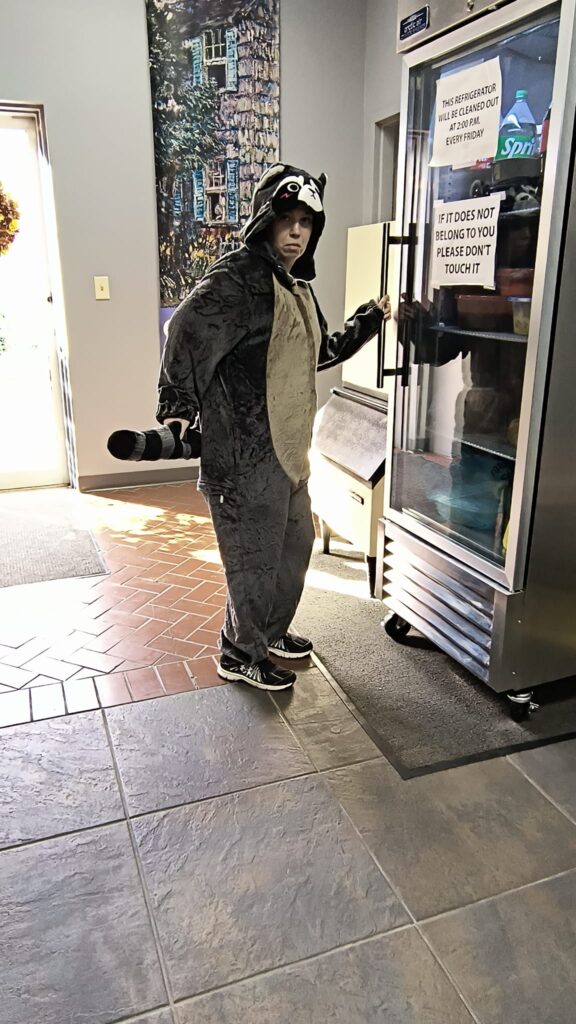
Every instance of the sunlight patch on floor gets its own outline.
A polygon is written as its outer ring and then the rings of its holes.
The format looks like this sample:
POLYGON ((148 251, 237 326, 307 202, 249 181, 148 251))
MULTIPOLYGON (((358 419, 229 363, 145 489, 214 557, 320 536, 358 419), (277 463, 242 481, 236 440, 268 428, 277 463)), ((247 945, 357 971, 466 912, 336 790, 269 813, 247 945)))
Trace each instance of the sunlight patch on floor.
MULTIPOLYGON (((166 512, 165 508, 129 503, 119 500, 91 495, 86 497, 86 502, 94 529, 104 528, 135 535, 143 534, 152 523, 156 524, 164 519, 166 512)), ((125 540, 129 542, 129 536, 125 540)))
POLYGON ((79 608, 88 597, 90 589, 100 580, 104 581, 110 578, 106 574, 100 577, 76 578, 27 584, 8 588, 0 593, 0 620, 4 628, 24 628, 26 632, 49 636, 54 639, 68 634, 71 628, 68 623, 77 619, 79 608))
MULTIPOLYGON (((358 578, 350 579, 339 578, 321 570, 309 569, 306 578, 306 586, 320 590, 352 596, 365 600, 372 600, 369 595, 366 573, 362 565, 358 578)), ((353 563, 347 563, 354 571, 357 566, 353 563)))
POLYGON ((194 549, 192 556, 193 557, 203 562, 211 563, 220 567, 222 563, 217 547, 212 548, 202 549, 194 549))

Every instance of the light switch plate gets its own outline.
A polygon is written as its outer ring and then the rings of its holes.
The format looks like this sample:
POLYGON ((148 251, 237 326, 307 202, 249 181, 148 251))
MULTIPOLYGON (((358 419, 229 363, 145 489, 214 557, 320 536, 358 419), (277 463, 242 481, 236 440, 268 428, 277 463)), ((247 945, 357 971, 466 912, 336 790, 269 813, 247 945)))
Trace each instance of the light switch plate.
POLYGON ((94 276, 94 282, 95 296, 96 300, 109 300, 110 298, 109 278, 106 276, 94 276))

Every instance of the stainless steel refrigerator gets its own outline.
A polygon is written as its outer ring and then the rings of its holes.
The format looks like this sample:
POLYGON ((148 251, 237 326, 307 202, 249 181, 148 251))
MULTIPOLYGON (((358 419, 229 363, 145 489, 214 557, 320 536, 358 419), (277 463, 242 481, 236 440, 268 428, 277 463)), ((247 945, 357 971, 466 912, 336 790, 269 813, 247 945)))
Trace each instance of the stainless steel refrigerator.
POLYGON ((495 691, 508 694, 516 718, 530 711, 534 686, 576 675, 576 196, 574 176, 576 89, 575 0, 552 4, 523 0, 500 4, 478 0, 441 0, 421 7, 413 0, 399 0, 398 47, 404 54, 399 181, 402 258, 393 428, 388 431, 386 506, 379 553, 381 591, 390 610, 386 631, 400 643, 414 626, 495 691))

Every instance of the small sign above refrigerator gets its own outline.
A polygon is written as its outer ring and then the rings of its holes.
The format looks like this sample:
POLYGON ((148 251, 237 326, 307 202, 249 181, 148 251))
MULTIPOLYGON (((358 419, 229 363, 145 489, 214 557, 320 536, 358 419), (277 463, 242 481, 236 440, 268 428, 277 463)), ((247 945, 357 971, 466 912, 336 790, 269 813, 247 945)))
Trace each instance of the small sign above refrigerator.
POLYGON ((402 19, 399 25, 399 36, 400 42, 405 42, 412 39, 416 35, 422 32, 429 27, 430 21, 430 6, 426 5, 417 11, 402 19))
POLYGON ((398 0, 397 48, 399 52, 407 51, 461 24, 488 9, 492 10, 502 6, 511 0, 434 0, 426 6, 419 5, 417 0, 398 0))

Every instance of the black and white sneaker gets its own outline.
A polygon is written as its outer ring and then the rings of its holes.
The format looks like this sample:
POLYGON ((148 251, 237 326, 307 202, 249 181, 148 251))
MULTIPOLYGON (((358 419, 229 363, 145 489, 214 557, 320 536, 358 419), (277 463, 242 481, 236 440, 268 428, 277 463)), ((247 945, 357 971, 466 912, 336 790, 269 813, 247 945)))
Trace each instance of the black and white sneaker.
POLYGON ((313 650, 313 645, 310 640, 293 634, 286 634, 275 641, 271 641, 268 645, 268 649, 278 657, 288 659, 297 659, 309 656, 313 650))
POLYGON ((221 656, 217 671, 220 677, 229 680, 240 680, 258 689, 276 691, 287 689, 293 685, 297 678, 294 672, 279 667, 267 658, 255 663, 244 663, 227 656, 221 656))

